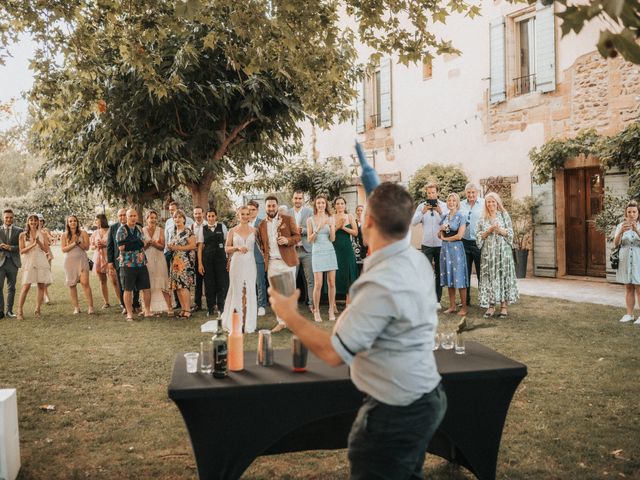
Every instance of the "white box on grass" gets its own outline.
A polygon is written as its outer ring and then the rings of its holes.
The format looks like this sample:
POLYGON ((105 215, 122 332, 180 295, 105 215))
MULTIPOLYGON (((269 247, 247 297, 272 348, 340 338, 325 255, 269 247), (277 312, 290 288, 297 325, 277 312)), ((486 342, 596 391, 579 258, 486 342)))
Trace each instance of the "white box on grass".
POLYGON ((20 460, 20 454, 17 407, 17 398, 15 389, 0 389, 0 480, 15 480, 18 474, 21 465, 20 460))

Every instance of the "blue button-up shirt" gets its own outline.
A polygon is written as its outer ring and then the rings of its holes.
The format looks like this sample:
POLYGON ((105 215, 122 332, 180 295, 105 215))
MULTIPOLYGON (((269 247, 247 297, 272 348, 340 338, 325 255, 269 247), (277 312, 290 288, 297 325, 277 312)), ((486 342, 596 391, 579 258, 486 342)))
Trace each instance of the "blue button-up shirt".
POLYGON ((437 200, 442 212, 442 215, 433 210, 423 214, 422 210, 426 203, 425 201, 419 204, 413 217, 412 225, 416 225, 421 222, 423 226, 423 234, 422 245, 429 247, 441 247, 443 241, 438 236, 441 219, 445 217, 448 213, 448 209, 443 201, 437 200))
POLYGON ((349 290, 351 302, 339 318, 331 338, 332 345, 344 362, 350 365, 351 379, 357 388, 381 402, 391 405, 408 405, 432 390, 441 382, 432 349, 438 321, 436 311, 437 304, 433 271, 425 256, 403 239, 393 243, 367 257, 364 261, 363 273, 349 290))
POLYGON ((466 228, 462 239, 469 240, 476 240, 476 230, 478 222, 484 211, 484 199, 478 197, 472 208, 471 209, 468 202, 466 199, 461 202, 460 206, 460 210, 464 216, 466 224, 466 228))

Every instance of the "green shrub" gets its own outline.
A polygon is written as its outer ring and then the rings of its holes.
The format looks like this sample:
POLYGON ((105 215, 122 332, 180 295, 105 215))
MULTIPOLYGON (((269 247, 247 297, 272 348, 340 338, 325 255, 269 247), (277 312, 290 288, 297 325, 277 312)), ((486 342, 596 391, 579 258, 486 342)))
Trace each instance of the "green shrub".
POLYGON ((461 168, 457 166, 436 164, 434 163, 425 165, 416 171, 409 181, 408 190, 417 204, 427 197, 424 188, 429 182, 436 182, 439 186, 439 196, 443 200, 451 193, 458 193, 462 199, 464 195, 465 186, 468 182, 468 177, 461 168))

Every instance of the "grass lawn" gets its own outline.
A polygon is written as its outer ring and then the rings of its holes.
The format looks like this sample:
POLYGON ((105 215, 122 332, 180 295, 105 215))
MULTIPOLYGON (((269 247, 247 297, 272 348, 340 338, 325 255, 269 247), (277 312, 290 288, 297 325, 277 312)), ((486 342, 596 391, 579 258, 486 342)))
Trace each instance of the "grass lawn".
MULTIPOLYGON (((20 479, 131 478, 196 479, 196 471, 187 433, 178 410, 166 395, 175 352, 195 349, 202 337, 198 326, 207 319, 202 313, 187 320, 161 318, 127 323, 116 308, 100 310, 101 302, 97 280, 92 279, 97 314, 73 316, 62 270, 62 256, 58 253, 54 266, 54 285, 50 288, 54 305, 44 307, 41 319, 33 316, 34 289, 29 295, 22 323, 12 319, 0 320, 0 388, 18 388, 22 466, 20 479), (40 405, 56 405, 53 412, 43 412, 40 405)), ((640 327, 617 322, 624 311, 617 308, 524 296, 511 310, 509 319, 484 321, 478 308, 471 308, 470 318, 475 319, 475 328, 467 335, 528 366, 529 374, 515 394, 505 425, 498 465, 498 479, 571 479, 640 478, 640 327)), ((342 479, 348 476, 347 450, 306 452, 258 458, 245 474, 245 479, 342 479)), ((424 469, 429 479, 472 479, 472 474, 429 455, 424 469)), ((276 347, 289 346, 290 334, 281 332, 274 337, 276 347)), ((458 320, 441 315, 441 330, 452 330, 458 320)), ((256 334, 245 338, 245 349, 256 349, 256 334)), ((259 327, 271 327, 275 322, 271 315, 259 320, 259 327)))

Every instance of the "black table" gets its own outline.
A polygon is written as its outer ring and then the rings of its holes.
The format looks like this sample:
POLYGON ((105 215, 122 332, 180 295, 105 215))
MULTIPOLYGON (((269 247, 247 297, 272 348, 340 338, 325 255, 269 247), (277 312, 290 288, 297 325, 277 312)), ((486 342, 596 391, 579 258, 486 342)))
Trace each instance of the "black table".
MULTIPOLYGON (((227 379, 216 379, 202 373, 186 374, 184 354, 177 354, 168 393, 182 414, 190 436, 200 480, 219 479, 238 479, 257 456, 308 450, 346 448, 349 431, 363 397, 350 380, 347 367, 329 367, 313 356, 309 355, 308 372, 302 374, 291 372, 291 352, 276 350, 274 367, 255 366, 255 352, 245 352, 245 371, 230 374, 227 379)), ((527 373, 527 367, 475 342, 467 342, 467 354, 458 356, 452 350, 435 352, 439 370, 448 399, 448 410, 442 423, 429 445, 427 451, 466 467, 481 480, 494 479, 501 435, 508 408, 516 388, 527 373)))

